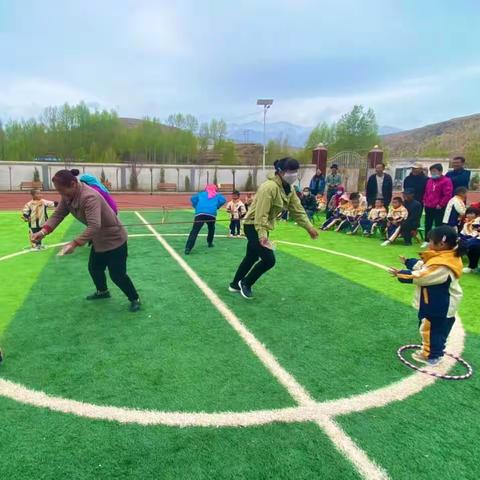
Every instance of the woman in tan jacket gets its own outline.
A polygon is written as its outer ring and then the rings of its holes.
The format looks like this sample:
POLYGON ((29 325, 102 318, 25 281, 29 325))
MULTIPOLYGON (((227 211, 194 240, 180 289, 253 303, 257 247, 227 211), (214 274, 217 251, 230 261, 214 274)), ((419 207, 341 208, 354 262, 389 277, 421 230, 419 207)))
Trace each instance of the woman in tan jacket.
POLYGON ((88 269, 97 290, 94 294, 88 296, 86 300, 96 300, 110 298, 105 271, 108 268, 111 279, 122 291, 130 301, 130 311, 135 312, 141 308, 138 294, 131 280, 127 274, 127 258, 128 254, 127 241, 127 232, 118 218, 104 199, 97 191, 78 181, 75 175, 69 170, 59 170, 52 179, 56 189, 61 194, 61 200, 55 211, 40 231, 32 236, 32 240, 40 240, 53 231, 64 219, 68 214, 72 214, 77 220, 86 225, 86 229, 76 238, 65 246, 62 251, 63 254, 72 254, 76 248, 92 242, 91 248, 88 269))

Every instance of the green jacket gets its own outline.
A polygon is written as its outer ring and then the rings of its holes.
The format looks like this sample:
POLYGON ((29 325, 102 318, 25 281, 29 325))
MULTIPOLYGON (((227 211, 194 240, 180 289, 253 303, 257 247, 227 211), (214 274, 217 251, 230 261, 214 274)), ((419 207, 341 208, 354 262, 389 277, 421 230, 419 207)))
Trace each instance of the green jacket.
POLYGON ((254 200, 244 220, 244 224, 254 225, 260 238, 266 238, 269 231, 273 230, 277 219, 283 211, 287 210, 291 215, 298 225, 306 229, 312 226, 300 201, 293 187, 292 188, 290 194, 286 194, 280 177, 274 174, 270 174, 267 181, 260 186, 254 198, 254 200))

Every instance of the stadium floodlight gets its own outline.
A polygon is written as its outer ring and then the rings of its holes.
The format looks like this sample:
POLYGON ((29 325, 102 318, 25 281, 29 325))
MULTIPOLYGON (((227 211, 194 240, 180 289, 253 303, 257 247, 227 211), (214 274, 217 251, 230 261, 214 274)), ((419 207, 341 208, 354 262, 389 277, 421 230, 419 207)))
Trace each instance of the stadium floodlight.
POLYGON ((265 172, 266 150, 266 115, 268 110, 271 106, 273 103, 273 99, 258 99, 257 101, 257 105, 265 107, 264 108, 264 121, 263 142, 263 163, 262 161, 263 168, 263 172, 265 172))

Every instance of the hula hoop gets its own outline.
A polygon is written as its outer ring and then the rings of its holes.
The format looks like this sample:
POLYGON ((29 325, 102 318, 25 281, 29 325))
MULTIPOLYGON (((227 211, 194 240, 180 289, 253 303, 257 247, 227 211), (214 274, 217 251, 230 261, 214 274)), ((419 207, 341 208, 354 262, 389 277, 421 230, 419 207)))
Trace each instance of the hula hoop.
POLYGON ((465 380, 470 378, 473 374, 473 368, 464 359, 459 356, 445 352, 443 354, 455 359, 459 363, 463 365, 467 371, 467 373, 463 375, 450 375, 437 373, 417 366, 405 359, 402 354, 405 350, 419 349, 423 346, 410 343, 409 345, 405 345, 399 348, 397 352, 397 355, 400 361, 411 369, 427 374, 436 378, 447 380, 465 380))

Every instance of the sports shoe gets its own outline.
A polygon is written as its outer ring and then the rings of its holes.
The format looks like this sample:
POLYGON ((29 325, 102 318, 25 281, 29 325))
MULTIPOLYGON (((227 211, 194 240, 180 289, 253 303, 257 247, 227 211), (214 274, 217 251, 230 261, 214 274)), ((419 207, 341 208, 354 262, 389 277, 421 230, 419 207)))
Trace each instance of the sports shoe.
POLYGON ((100 292, 98 291, 93 294, 86 297, 86 300, 97 300, 109 298, 112 296, 108 290, 104 292, 100 292))
POLYGON ((423 355, 421 350, 418 350, 412 354, 412 358, 416 361, 420 363, 422 363, 429 366, 436 366, 442 363, 443 359, 443 357, 439 357, 431 359, 428 359, 423 355))
POLYGON ((250 287, 243 281, 245 280, 240 280, 238 283, 239 289, 241 294, 243 298, 250 300, 253 299, 253 294, 250 287))
POLYGON ((209 243, 208 246, 208 248, 213 248, 214 246, 214 244, 213 243, 209 243))
POLYGON ((391 244, 391 241, 389 240, 387 240, 382 243, 381 244, 382 248, 383 247, 387 246, 391 244))
POLYGON ((190 249, 186 248, 184 252, 186 254, 184 255, 189 255, 191 251, 190 249))
POLYGON ((470 274, 468 273, 472 273, 476 271, 476 269, 473 269, 469 267, 464 267, 463 269, 463 273, 470 274))
POLYGON ((229 292, 236 293, 240 293, 240 289, 239 285, 232 282, 232 283, 229 284, 229 289, 228 287, 229 292))
POLYGON ((429 243, 430 242, 424 242, 421 244, 421 248, 425 248, 428 247, 429 243))
POLYGON ((140 310, 141 308, 141 304, 139 299, 136 300, 132 301, 131 301, 129 309, 130 312, 136 312, 140 310))

